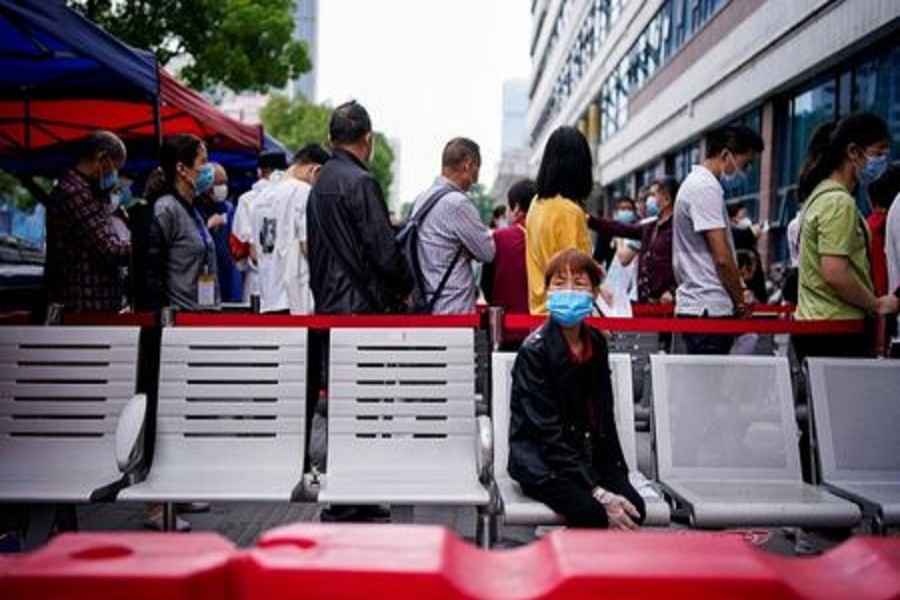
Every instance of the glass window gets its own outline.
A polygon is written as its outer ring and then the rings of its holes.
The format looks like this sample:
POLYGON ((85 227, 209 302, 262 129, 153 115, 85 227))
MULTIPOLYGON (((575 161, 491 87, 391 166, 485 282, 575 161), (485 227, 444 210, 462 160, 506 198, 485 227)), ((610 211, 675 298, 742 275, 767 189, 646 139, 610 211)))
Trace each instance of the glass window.
POLYGON ((891 152, 894 159, 900 157, 900 74, 900 44, 862 63, 855 69, 854 102, 854 110, 871 112, 880 116, 887 122, 892 136, 891 152))

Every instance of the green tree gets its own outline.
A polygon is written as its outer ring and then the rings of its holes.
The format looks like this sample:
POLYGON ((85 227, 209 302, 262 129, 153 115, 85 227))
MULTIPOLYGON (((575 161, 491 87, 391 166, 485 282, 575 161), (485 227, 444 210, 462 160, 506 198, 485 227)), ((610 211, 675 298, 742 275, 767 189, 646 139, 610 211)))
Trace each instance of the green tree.
MULTIPOLYGON (((328 127, 331 111, 329 107, 315 104, 301 98, 292 102, 285 97, 276 95, 270 99, 260 113, 261 119, 266 131, 271 135, 285 144, 290 148, 295 150, 308 143, 315 142, 325 145, 328 140, 328 127)), ((387 201, 393 180, 392 169, 394 154, 385 136, 381 132, 376 132, 375 154, 369 168, 380 184, 387 201)))
POLYGON ((485 225, 489 225, 491 220, 494 202, 493 197, 489 194, 484 186, 480 183, 474 185, 468 190, 468 194, 472 200, 479 212, 481 219, 485 225))
POLYGON ((271 87, 278 87, 310 70, 311 66, 305 42, 292 40, 294 0, 67 0, 67 4, 132 46, 149 49, 157 55, 161 64, 165 64, 174 56, 187 55, 190 63, 178 74, 194 89, 207 89, 219 83, 235 91, 251 90, 264 91, 271 87))

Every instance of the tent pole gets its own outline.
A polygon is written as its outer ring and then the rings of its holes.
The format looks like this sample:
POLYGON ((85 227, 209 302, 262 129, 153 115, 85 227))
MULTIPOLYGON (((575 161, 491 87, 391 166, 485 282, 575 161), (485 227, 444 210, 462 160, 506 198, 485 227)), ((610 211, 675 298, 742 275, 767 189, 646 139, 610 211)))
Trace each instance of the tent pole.
POLYGON ((30 141, 31 141, 29 120, 31 107, 27 89, 25 91, 23 109, 24 107, 24 132, 25 152, 27 153, 30 149, 30 141))

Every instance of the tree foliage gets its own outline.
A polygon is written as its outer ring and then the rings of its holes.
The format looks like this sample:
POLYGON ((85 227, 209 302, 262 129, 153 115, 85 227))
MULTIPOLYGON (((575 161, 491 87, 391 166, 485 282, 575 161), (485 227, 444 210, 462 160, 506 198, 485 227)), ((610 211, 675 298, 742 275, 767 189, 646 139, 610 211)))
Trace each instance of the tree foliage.
MULTIPOLYGON (((301 98, 290 102, 286 97, 276 95, 271 98, 261 112, 261 119, 266 131, 271 135, 285 144, 293 151, 308 143, 316 142, 326 146, 328 139, 328 127, 331 111, 329 107, 315 104, 301 98)), ((392 169, 394 154, 383 134, 376 131, 376 142, 375 155, 369 167, 381 186, 387 200, 393 180, 392 169)))
POLYGON ((270 87, 278 87, 310 70, 311 66, 305 42, 292 40, 294 0, 67 0, 67 4, 132 46, 148 49, 156 53, 162 65, 174 57, 185 54, 190 62, 178 73, 194 89, 206 89, 218 83, 236 91, 252 90, 265 91, 270 87))
POLYGON ((479 183, 474 185, 468 190, 468 194, 478 210, 482 221, 486 225, 490 224, 492 217, 494 199, 488 192, 484 185, 479 183))

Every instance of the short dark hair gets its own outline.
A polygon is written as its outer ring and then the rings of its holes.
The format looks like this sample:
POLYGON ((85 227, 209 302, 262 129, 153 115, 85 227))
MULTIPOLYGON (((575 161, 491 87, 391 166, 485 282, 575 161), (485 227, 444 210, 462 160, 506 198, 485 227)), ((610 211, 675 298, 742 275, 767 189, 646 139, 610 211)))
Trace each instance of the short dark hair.
POLYGON ((633 210, 636 209, 636 204, 635 200, 631 198, 626 196, 622 196, 615 200, 615 204, 617 205, 621 203, 626 203, 630 205, 633 210))
POLYGON ((203 141, 197 136, 190 134, 178 134, 167 137, 164 141, 160 149, 160 165, 166 182, 170 189, 175 185, 176 167, 179 162, 187 166, 192 166, 203 146, 203 141))
POLYGON ((599 286, 603 277, 603 269, 591 256, 580 250, 574 248, 570 248, 559 252, 552 257, 545 268, 544 281, 545 289, 549 287, 552 277, 557 274, 568 271, 574 274, 584 273, 587 274, 594 288, 599 286))
POLYGON ((506 215, 507 211, 507 206, 503 205, 496 205, 492 210, 492 219, 500 218, 506 215))
POLYGON ((337 144, 351 144, 357 142, 372 131, 372 124, 368 113, 364 107, 353 99, 334 109, 330 118, 329 133, 331 142, 337 144))
POLYGON ((672 176, 663 176, 663 177, 656 179, 653 184, 664 189, 672 202, 674 203, 678 192, 679 186, 680 185, 678 179, 672 176))
POLYGON ((706 137, 706 157, 715 157, 727 149, 734 154, 744 154, 749 151, 762 152, 764 145, 762 137, 755 131, 744 125, 728 125, 709 132, 706 137))
POLYGON ((78 150, 78 158, 84 160, 93 160, 97 158, 102 154, 108 155, 115 161, 124 161, 126 154, 126 149, 125 145, 120 138, 110 131, 104 130, 99 130, 94 132, 82 141, 78 150))
POLYGON ((258 159, 258 167, 262 169, 284 170, 287 166, 287 158, 284 152, 277 150, 261 152, 258 159))
POLYGON ((737 267, 740 269, 743 268, 753 268, 754 272, 758 266, 757 257, 751 250, 745 249, 739 249, 735 251, 737 267))
POLYGON ((319 143, 308 143, 297 151, 294 156, 294 163, 299 165, 314 164, 323 165, 330 159, 330 155, 319 143))
POLYGON ((530 179, 523 179, 513 184, 509 189, 507 193, 508 203, 509 208, 513 210, 518 209, 523 213, 527 213, 529 209, 536 190, 535 183, 530 179))
POLYGON ((731 202, 726 202, 726 210, 729 218, 733 218, 743 209, 747 208, 746 202, 742 201, 733 201, 731 202))
POLYGON ((447 167, 456 168, 462 165, 466 158, 470 158, 476 161, 480 166, 481 162, 480 148, 477 143, 470 139, 462 137, 457 137, 450 140, 445 146, 442 153, 442 166, 447 167))
POLYGON ((570 126, 561 126, 552 133, 546 145, 537 178, 536 189, 538 198, 551 198, 559 195, 579 203, 587 199, 593 188, 592 157, 588 142, 578 129, 570 126))
POLYGON ((893 162, 882 176, 873 182, 869 184, 867 189, 869 198, 873 205, 883 208, 889 208, 900 191, 900 162, 893 162))

